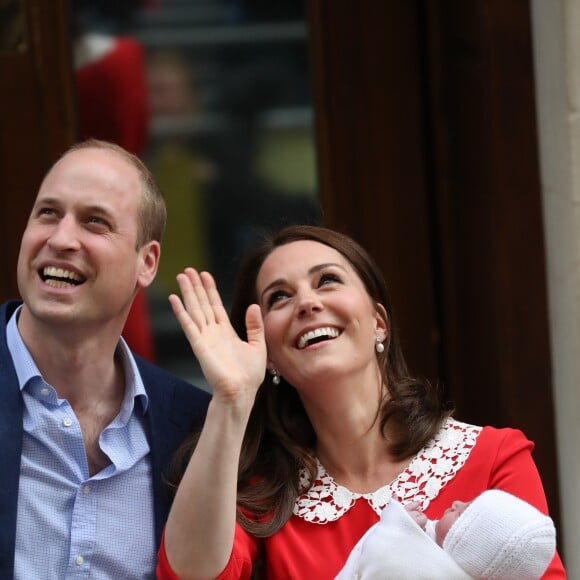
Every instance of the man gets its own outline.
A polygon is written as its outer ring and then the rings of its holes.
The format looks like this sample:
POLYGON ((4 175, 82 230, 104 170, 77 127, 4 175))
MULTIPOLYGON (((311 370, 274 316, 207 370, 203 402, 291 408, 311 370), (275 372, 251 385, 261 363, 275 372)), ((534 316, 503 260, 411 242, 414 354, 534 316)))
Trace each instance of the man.
POLYGON ((121 579, 154 577, 156 552, 171 500, 163 478, 171 456, 187 433, 201 426, 210 395, 133 356, 120 336, 135 294, 153 281, 157 270, 166 215, 163 197, 151 175, 139 159, 118 146, 90 139, 71 148, 52 168, 43 180, 22 239, 17 271, 21 302, 7 302, 0 310, 0 578, 102 578, 121 579))

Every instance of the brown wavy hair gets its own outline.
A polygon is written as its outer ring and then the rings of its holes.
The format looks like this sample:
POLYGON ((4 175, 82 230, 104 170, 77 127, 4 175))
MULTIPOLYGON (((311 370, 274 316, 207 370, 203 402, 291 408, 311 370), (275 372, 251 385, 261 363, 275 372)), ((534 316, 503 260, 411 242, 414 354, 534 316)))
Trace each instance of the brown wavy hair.
MULTIPOLYGON (((381 375, 389 395, 382 400, 379 413, 381 430, 384 436, 388 424, 388 448, 395 458, 402 459, 414 455, 435 435, 444 419, 451 413, 443 403, 439 389, 425 380, 410 376, 402 353, 385 281, 376 263, 360 245, 348 236, 330 229, 308 225, 292 225, 265 237, 246 257, 239 271, 235 286, 230 320, 238 333, 245 341, 245 313, 248 306, 258 302, 256 280, 262 264, 274 249, 293 242, 307 240, 318 242, 334 249, 347 259, 362 281, 372 301, 383 305, 390 319, 385 321, 389 330, 385 343, 384 353, 377 354, 381 375)), ((295 389, 281 377, 280 384, 274 388, 266 372, 263 384, 259 387, 243 441, 238 472, 238 522, 249 532, 260 537, 268 536, 280 529, 291 516, 297 497, 307 490, 300 487, 298 474, 301 469, 306 470, 312 483, 316 475, 316 434, 295 389)), ((180 470, 194 447, 197 437, 193 436, 185 444, 177 461, 180 470)))

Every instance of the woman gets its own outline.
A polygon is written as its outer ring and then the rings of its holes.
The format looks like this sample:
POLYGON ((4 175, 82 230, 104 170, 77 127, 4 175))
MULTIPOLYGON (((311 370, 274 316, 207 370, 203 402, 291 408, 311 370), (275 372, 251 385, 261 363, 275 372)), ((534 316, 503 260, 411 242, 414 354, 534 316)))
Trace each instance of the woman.
MULTIPOLYGON (((211 276, 188 269, 177 277, 183 297, 171 296, 169 300, 214 393, 205 423, 178 488, 159 554, 158 578, 249 578, 260 561, 268 578, 335 578, 355 544, 379 518, 391 495, 403 504, 417 500, 428 517, 437 520, 455 497, 474 497, 487 488, 499 488, 517 495, 547 513, 544 491, 531 454, 532 444, 518 430, 471 426, 451 419, 435 387, 409 376, 401 351, 383 278, 368 254, 350 238, 331 230, 310 226, 290 226, 265 242, 242 266, 234 295, 231 326, 211 276)), ((560 558, 556 555, 545 577, 565 577, 560 558)))

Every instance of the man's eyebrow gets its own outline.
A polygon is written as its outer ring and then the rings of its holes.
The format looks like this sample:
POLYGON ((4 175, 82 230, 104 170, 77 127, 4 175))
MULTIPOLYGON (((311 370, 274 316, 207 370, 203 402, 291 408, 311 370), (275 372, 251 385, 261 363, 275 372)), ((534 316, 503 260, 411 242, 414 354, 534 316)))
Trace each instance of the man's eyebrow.
POLYGON ((57 199, 54 198, 49 196, 38 196, 34 202, 34 203, 33 207, 37 207, 41 205, 60 205, 57 199))
MULTIPOLYGON (((317 272, 325 269, 329 267, 336 267, 346 272, 347 270, 341 264, 332 262, 327 262, 313 266, 308 270, 308 274, 311 275, 317 272)), ((260 296, 260 303, 262 303, 264 296, 267 292, 273 288, 285 284, 285 278, 278 278, 266 286, 262 292, 260 296)))
MULTIPOLYGON (((98 204, 90 204, 92 205, 83 206, 81 211, 88 213, 95 213, 108 216, 108 217, 113 218, 114 217, 113 213, 106 205, 98 204)), ((44 205, 49 205, 58 207, 62 206, 62 202, 57 198, 49 196, 42 197, 38 197, 35 202, 33 207, 35 208, 44 205)))
POLYGON ((84 206, 83 210, 87 213, 95 213, 107 216, 111 218, 115 216, 107 206, 96 204, 84 206))

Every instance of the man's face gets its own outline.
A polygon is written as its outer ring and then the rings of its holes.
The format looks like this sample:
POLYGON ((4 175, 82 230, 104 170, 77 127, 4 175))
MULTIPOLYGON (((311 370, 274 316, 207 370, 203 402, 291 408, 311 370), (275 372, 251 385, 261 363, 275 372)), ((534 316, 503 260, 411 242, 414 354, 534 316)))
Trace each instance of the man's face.
POLYGON ((29 316, 53 324, 80 324, 86 331, 97 330, 103 325, 122 326, 136 290, 149 284, 155 275, 159 254, 159 244, 151 242, 136 250, 139 207, 141 197, 138 171, 125 160, 112 151, 92 148, 70 152, 51 169, 41 186, 22 239, 18 262, 18 286, 25 305, 21 318, 29 321, 29 316))

